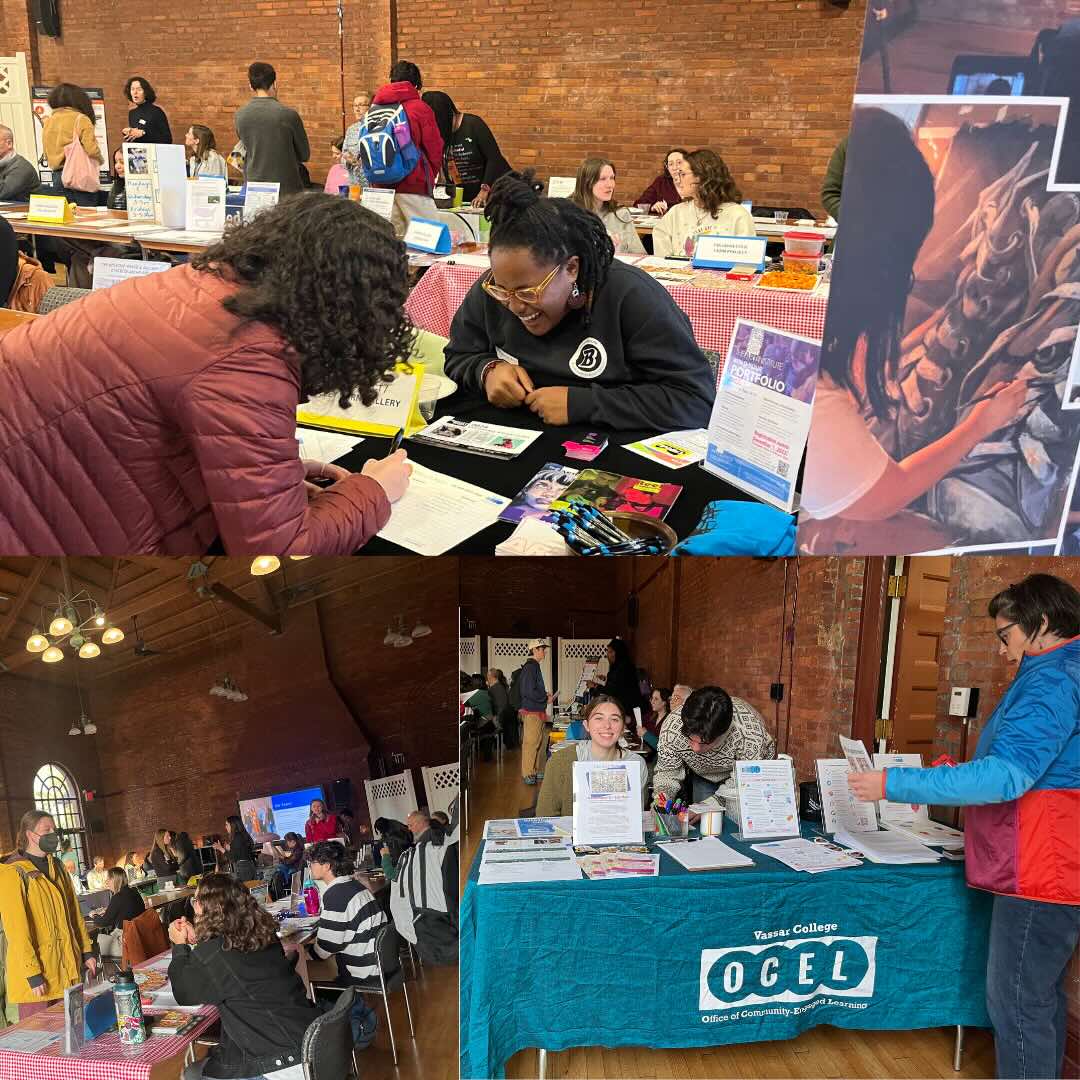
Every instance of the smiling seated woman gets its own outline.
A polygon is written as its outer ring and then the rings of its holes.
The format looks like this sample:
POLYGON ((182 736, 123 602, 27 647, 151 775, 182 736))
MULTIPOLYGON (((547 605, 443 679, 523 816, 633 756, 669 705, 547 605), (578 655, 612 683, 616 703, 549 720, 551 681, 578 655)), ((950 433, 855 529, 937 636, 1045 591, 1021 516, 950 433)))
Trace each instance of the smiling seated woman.
POLYGON ((615 261, 613 244, 600 218, 566 199, 542 198, 532 170, 504 175, 492 186, 485 213, 492 223, 490 246, 491 272, 471 287, 453 322, 445 355, 447 376, 501 408, 527 407, 549 425, 588 424, 609 428, 667 430, 706 426, 715 392, 711 369, 693 337, 690 321, 663 286, 634 266, 615 261))

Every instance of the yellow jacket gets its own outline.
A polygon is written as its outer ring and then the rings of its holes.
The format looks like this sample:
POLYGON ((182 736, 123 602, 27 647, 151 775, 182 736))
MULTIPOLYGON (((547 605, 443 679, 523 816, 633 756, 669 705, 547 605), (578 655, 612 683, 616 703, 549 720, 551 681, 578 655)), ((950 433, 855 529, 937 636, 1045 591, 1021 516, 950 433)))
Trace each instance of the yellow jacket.
POLYGON ((43 977, 45 988, 44 1001, 61 998, 66 988, 81 982, 83 957, 91 953, 91 945, 70 877, 54 857, 49 860, 50 876, 43 875, 21 852, 14 852, 0 860, 0 916, 7 941, 6 972, 7 1001, 11 1004, 25 1004, 40 1000, 33 995, 30 980, 37 984, 43 977))
POLYGON ((50 169, 62 169, 65 161, 65 151, 72 139, 73 135, 77 130, 81 142, 88 155, 100 164, 104 159, 94 133, 94 124, 83 114, 69 107, 63 107, 51 113, 44 122, 42 130, 42 142, 50 169))

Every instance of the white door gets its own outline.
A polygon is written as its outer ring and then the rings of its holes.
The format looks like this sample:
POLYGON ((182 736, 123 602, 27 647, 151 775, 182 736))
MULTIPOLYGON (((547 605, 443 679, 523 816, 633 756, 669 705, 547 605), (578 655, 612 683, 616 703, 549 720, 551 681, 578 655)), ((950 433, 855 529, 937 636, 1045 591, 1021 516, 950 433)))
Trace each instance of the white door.
POLYGON ((0 122, 13 130, 15 152, 36 165, 37 153, 34 130, 30 89, 25 54, 20 52, 11 57, 0 57, 0 122))

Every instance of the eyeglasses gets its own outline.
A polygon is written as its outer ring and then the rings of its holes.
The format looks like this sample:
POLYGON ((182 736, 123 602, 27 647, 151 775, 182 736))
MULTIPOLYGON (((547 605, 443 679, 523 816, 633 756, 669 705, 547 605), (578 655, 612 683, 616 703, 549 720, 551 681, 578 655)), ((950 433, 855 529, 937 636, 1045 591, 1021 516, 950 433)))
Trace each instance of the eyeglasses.
POLYGON ((1007 645, 1007 641, 1008 631, 1017 625, 1015 622, 999 628, 995 632, 1002 645, 1007 645))
POLYGON ((511 300, 515 298, 522 303, 535 306, 539 304, 544 292, 562 268, 562 264, 558 264, 537 286, 530 286, 517 289, 508 289, 495 284, 491 270, 482 281, 482 288, 494 299, 500 303, 508 306, 511 300))

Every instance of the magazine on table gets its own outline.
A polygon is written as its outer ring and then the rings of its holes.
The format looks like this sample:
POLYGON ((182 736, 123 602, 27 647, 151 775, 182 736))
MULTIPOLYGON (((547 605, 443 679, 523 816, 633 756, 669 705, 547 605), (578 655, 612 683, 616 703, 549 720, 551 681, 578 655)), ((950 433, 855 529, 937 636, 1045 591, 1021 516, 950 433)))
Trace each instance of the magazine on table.
POLYGON ((551 503, 551 509, 564 509, 572 502, 582 502, 590 504, 605 512, 638 512, 660 520, 665 518, 683 489, 681 485, 643 480, 594 469, 584 469, 559 498, 551 503))
POLYGON ((531 518, 543 521, 551 521, 551 502, 561 498, 573 482, 578 478, 580 470, 559 463, 547 462, 537 473, 518 493, 500 516, 501 521, 516 523, 531 518))
POLYGON ((412 440, 425 444, 503 459, 511 459, 519 455, 540 436, 541 432, 466 420, 459 420, 451 416, 444 416, 412 435, 412 440))

